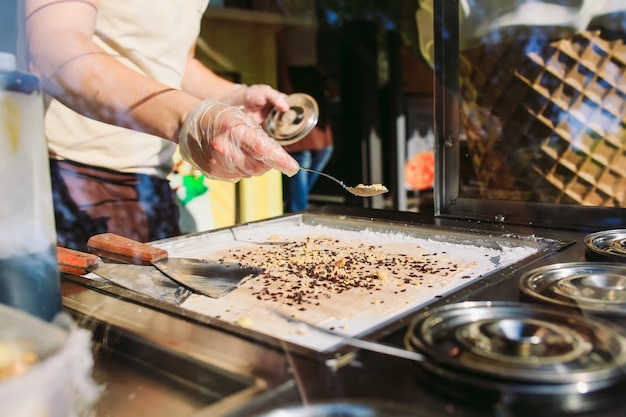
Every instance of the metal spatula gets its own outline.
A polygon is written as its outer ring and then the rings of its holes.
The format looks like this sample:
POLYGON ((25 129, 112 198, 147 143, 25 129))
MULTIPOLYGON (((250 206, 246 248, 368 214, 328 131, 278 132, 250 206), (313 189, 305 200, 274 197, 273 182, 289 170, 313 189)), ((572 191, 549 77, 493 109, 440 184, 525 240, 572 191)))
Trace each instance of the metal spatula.
POLYGON ((244 265, 237 263, 226 263, 200 259, 170 258, 167 250, 110 233, 106 233, 93 236, 89 239, 87 244, 89 251, 103 257, 125 262, 146 265, 152 265, 175 281, 197 293, 214 298, 218 298, 228 293, 239 286, 243 282, 264 272, 264 268, 244 265))
POLYGON ((193 292, 186 287, 182 286, 151 266, 105 263, 96 255, 73 250, 57 246, 57 258, 59 272, 75 275, 84 275, 91 272, 113 283, 130 290, 170 304, 181 305, 193 292))

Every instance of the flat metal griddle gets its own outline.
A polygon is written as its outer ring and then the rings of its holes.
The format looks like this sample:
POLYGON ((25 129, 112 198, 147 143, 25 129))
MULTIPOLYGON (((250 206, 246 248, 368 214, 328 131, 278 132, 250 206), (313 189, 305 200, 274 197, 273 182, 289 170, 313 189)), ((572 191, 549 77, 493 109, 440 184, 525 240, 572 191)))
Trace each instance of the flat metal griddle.
MULTIPOLYGON (((342 317, 333 312, 312 308, 294 312, 300 318, 351 337, 365 337, 399 328, 401 319, 440 298, 461 291, 467 291, 496 272, 519 267, 564 247, 568 243, 530 236, 501 235, 474 231, 445 229, 390 221, 331 214, 301 213, 172 239, 155 243, 175 256, 210 258, 233 248, 247 248, 251 250, 271 242, 270 237, 282 239, 309 234, 313 230, 325 235, 330 232, 344 236, 361 236, 364 241, 378 240, 382 235, 392 243, 404 238, 431 245, 434 251, 447 251, 451 257, 472 259, 478 265, 471 272, 440 286, 426 287, 414 298, 396 303, 372 303, 370 298, 356 297, 336 301, 341 308, 362 310, 358 316, 342 317)), ((289 322, 277 313, 276 305, 258 300, 254 293, 236 290, 218 300, 200 296, 192 296, 182 305, 183 309, 197 316, 223 321, 228 329, 286 348, 287 344, 292 351, 325 355, 336 353, 343 345, 340 338, 307 331, 300 326, 289 322)), ((281 315, 290 311, 280 310, 281 315)))

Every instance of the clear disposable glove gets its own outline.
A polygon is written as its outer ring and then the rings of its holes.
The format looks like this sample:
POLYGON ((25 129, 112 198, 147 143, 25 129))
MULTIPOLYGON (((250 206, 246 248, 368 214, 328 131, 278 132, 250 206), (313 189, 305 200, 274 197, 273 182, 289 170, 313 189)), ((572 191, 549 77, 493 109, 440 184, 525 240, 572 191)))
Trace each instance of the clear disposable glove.
POLYGON ((270 86, 261 84, 248 86, 244 84, 236 84, 227 94, 219 99, 220 102, 240 107, 243 111, 254 119, 257 123, 261 124, 269 113, 274 107, 281 111, 289 111, 289 106, 286 100, 287 95, 274 89, 270 86))
POLYGON ((215 100, 209 99, 198 104, 185 119, 179 135, 180 156, 202 172, 209 178, 236 182, 240 179, 264 174, 272 168, 276 169, 289 176, 295 175, 300 168, 297 162, 274 140, 263 131, 260 125, 242 111, 239 107, 231 106, 215 100))

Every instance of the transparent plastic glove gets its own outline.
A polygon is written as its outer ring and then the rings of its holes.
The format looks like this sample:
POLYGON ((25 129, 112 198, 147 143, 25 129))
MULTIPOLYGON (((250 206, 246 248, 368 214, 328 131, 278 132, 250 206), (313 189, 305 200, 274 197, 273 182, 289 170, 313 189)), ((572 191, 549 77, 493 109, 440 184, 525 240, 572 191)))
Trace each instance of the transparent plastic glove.
POLYGON ((247 178, 263 174, 273 167, 289 176, 293 176, 299 169, 299 165, 275 140, 271 139, 253 119, 248 116, 239 108, 210 99, 198 104, 185 119, 179 135, 180 156, 211 178, 235 182, 242 178, 247 178))
POLYGON ((285 111, 289 110, 289 106, 286 100, 287 95, 274 89, 270 86, 261 84, 257 85, 248 86, 244 84, 236 84, 224 97, 220 98, 221 102, 235 106, 239 106, 244 112, 250 116, 257 122, 261 124, 269 113, 275 107, 281 111, 285 111))

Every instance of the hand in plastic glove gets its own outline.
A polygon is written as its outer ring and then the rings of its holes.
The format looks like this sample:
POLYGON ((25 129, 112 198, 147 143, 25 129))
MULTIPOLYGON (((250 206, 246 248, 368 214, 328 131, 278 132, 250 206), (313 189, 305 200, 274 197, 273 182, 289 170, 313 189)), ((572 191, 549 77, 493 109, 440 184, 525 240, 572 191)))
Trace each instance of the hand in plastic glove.
POLYGON ((299 164, 274 140, 269 137, 256 122, 239 108, 213 100, 205 100, 196 106, 185 119, 179 137, 180 155, 210 178, 231 181, 263 174, 271 168, 279 170, 290 177, 299 171, 299 164))
POLYGON ((221 102, 235 106, 240 106, 244 112, 250 116, 260 124, 263 123, 264 119, 274 107, 281 111, 289 111, 289 106, 286 100, 287 95, 278 91, 267 85, 256 85, 248 86, 244 84, 236 84, 224 97, 220 98, 221 102))

